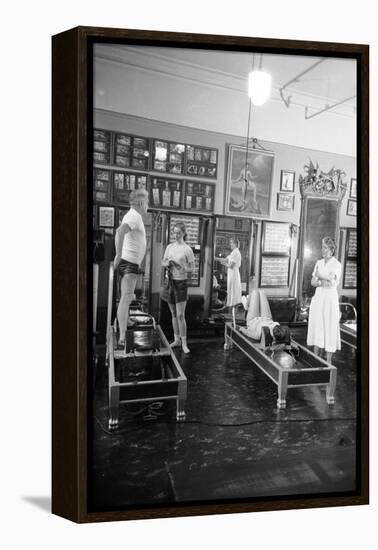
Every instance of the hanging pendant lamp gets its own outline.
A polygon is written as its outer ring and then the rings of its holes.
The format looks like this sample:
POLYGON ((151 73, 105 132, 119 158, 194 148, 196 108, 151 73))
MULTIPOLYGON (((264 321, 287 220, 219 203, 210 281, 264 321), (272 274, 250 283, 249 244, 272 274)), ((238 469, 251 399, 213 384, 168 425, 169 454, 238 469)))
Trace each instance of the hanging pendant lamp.
POLYGON ((252 70, 248 76, 248 94, 254 106, 261 106, 269 99, 271 91, 271 87, 272 79, 270 74, 262 69, 262 53, 260 59, 259 68, 257 69, 252 68, 252 70))
POLYGON ((250 72, 248 78, 248 95, 255 106, 261 106, 269 99, 271 91, 271 75, 268 73, 259 69, 250 72))

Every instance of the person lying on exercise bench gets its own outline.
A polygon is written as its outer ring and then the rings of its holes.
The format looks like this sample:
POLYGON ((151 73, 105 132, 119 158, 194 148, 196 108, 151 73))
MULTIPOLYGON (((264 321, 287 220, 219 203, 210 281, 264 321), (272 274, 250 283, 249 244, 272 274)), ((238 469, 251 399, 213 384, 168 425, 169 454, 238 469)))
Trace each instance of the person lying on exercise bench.
POLYGON ((263 335, 263 328, 265 327, 269 330, 270 336, 269 340, 282 343, 290 341, 290 335, 287 327, 283 327, 277 322, 273 321, 269 304, 266 296, 263 290, 258 289, 254 289, 243 304, 245 309, 247 310, 246 327, 241 327, 240 331, 252 339, 260 341, 263 335))

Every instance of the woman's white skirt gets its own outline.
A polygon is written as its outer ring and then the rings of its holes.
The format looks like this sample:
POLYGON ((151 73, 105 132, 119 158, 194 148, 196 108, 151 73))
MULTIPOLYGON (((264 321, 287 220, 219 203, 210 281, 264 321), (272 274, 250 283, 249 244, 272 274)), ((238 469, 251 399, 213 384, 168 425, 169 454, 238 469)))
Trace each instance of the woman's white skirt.
POLYGON ((241 284, 240 273, 238 268, 231 268, 233 269, 228 269, 227 274, 227 306, 231 307, 237 304, 241 303, 241 297, 242 299, 241 290, 241 284))
POLYGON ((307 344, 311 346, 316 346, 325 349, 325 351, 332 352, 341 349, 340 336, 340 314, 338 294, 335 288, 318 287, 311 301, 309 315, 307 339, 307 344))

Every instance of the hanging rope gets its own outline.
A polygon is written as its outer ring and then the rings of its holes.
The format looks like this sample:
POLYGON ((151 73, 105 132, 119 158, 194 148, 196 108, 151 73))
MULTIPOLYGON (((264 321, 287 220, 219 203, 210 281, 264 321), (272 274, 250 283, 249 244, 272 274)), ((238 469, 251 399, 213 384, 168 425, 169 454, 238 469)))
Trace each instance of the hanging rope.
POLYGON ((249 109, 248 118, 247 133, 246 146, 245 165, 245 178, 246 180, 247 166, 248 161, 249 143, 249 134, 250 128, 251 108, 251 101, 249 97, 249 109))
MULTIPOLYGON (((248 162, 249 144, 250 122, 251 120, 251 108, 252 102, 250 98, 248 96, 249 104, 248 121, 247 126, 246 145, 245 166, 244 165, 245 172, 244 176, 246 183, 247 181, 247 164, 248 162)), ((252 67, 251 71, 254 71, 255 57, 253 54, 252 63, 252 67)))

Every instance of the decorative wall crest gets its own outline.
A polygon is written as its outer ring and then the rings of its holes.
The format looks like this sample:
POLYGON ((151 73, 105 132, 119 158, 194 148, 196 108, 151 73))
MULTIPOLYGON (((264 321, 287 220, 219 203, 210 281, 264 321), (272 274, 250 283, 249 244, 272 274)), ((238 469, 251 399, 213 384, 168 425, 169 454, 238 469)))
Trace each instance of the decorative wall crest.
POLYGON ((332 167, 329 172, 323 172, 319 167, 318 163, 315 164, 310 160, 309 164, 304 166, 306 174, 305 176, 299 175, 299 184, 302 197, 303 196, 311 194, 312 195, 331 196, 330 197, 342 199, 345 194, 347 183, 343 179, 345 172, 339 169, 332 167))

